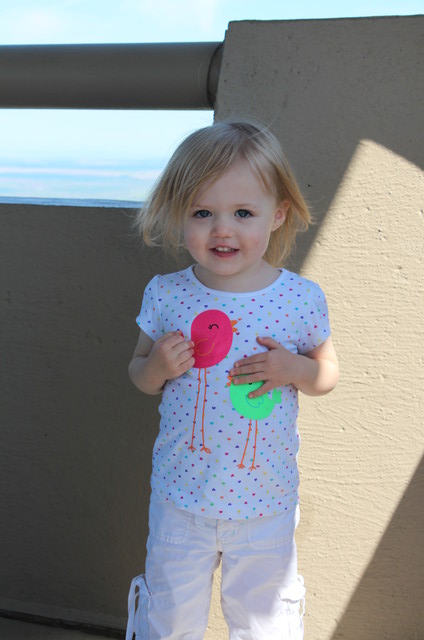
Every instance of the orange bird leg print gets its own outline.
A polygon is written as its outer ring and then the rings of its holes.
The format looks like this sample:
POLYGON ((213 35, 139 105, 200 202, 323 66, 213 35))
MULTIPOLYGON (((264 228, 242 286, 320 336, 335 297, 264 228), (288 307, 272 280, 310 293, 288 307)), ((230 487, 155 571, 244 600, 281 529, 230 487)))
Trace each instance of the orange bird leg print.
MULTIPOLYGON (((248 432, 245 446, 242 458, 240 462, 237 466, 240 470, 241 469, 245 468, 244 461, 245 456, 252 429, 252 418, 249 421, 249 428, 248 432)), ((253 457, 251 466, 249 467, 249 471, 255 470, 256 468, 255 464, 256 452, 257 441, 258 429, 258 423, 255 419, 255 440, 253 450, 253 457)))
POLYGON ((201 384, 201 371, 202 370, 198 369, 198 386, 195 406, 194 413, 191 443, 188 448, 193 452, 196 450, 194 446, 195 427, 197 414, 199 400, 201 384))
POLYGON ((201 368, 204 372, 203 401, 201 423, 202 444, 201 451, 212 453, 205 443, 205 412, 207 400, 207 369, 222 361, 228 353, 231 347, 237 321, 229 319, 225 313, 219 310, 207 310, 196 316, 191 326, 191 339, 194 343, 194 355, 195 361, 194 368, 199 369, 198 376, 198 383, 193 422, 191 443, 188 449, 194 452, 196 449, 194 445, 196 423, 201 391, 201 368))

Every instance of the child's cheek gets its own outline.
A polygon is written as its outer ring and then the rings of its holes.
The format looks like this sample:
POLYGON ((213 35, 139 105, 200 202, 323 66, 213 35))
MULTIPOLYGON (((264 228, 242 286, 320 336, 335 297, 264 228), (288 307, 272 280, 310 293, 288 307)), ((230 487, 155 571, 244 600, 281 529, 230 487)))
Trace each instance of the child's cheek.
POLYGON ((265 253, 269 243, 270 236, 262 231, 264 230, 259 230, 259 232, 253 237, 251 241, 251 245, 256 252, 260 252, 265 253))

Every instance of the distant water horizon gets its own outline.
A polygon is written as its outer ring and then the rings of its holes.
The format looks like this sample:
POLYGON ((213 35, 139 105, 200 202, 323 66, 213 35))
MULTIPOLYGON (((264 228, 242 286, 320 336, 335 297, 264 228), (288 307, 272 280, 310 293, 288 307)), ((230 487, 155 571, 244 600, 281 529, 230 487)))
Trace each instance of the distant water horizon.
POLYGON ((24 199, 48 199, 75 200, 124 201, 138 203, 142 202, 160 174, 165 163, 158 161, 140 163, 135 161, 118 162, 114 163, 106 162, 79 163, 74 161, 60 161, 50 162, 45 160, 35 163, 0 159, 0 197, 13 200, 24 199))

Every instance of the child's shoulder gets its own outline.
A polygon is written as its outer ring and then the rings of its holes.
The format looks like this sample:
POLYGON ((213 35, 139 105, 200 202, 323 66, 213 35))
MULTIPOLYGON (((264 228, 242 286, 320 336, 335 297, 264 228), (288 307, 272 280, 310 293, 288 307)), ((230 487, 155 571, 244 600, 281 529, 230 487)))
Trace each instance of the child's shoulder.
POLYGON ((311 290, 322 290, 319 284, 315 281, 307 277, 301 275, 297 273, 284 269, 283 273, 285 277, 284 279, 286 283, 290 283, 294 286, 305 287, 311 290))
POLYGON ((302 275, 283 269, 284 279, 284 286, 289 288, 290 292, 295 295, 299 301, 303 300, 305 304, 313 304, 319 307, 327 305, 326 295, 320 285, 315 281, 302 275))
POLYGON ((158 274, 151 278, 146 287, 146 289, 151 288, 170 289, 179 288, 192 281, 191 272, 191 267, 175 272, 162 274, 158 274))

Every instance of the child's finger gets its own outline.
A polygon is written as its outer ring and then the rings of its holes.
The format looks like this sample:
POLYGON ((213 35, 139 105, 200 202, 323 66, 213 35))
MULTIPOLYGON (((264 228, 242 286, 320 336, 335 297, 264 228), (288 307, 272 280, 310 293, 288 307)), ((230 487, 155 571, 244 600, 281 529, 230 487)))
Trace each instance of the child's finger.
POLYGON ((156 341, 157 344, 161 344, 169 341, 170 344, 176 344, 184 339, 179 332, 169 332, 159 337, 156 341))
POLYGON ((187 371, 194 366, 195 360, 193 356, 190 356, 180 362, 180 366, 185 369, 183 370, 186 371, 187 371))
POLYGON ((265 346, 269 349, 276 349, 281 347, 282 345, 272 338, 270 337, 257 337, 257 342, 263 346, 265 346))
POLYGON ((179 355, 186 352, 190 352, 193 353, 194 351, 194 344, 190 341, 184 341, 186 340, 179 342, 174 345, 173 348, 174 353, 178 356, 179 355))
POLYGON ((263 359, 251 361, 246 358, 246 362, 242 361, 240 365, 237 366, 236 363, 229 373, 232 376, 239 376, 243 375, 247 373, 255 373, 259 371, 263 371, 265 363, 263 359))
POLYGON ((236 369, 232 369, 229 373, 237 383, 241 384, 247 382, 252 382, 251 378, 252 374, 259 376, 258 380, 262 380, 264 375, 264 368, 262 363, 259 363, 236 369))
POLYGON ((253 398, 259 397, 267 393, 273 389, 273 385, 269 382, 265 382, 262 386, 255 390, 249 393, 248 396, 251 399, 255 399, 253 398))
POLYGON ((183 348, 178 351, 175 351, 175 356, 178 361, 185 361, 194 356, 194 350, 191 348, 183 348))
POLYGON ((263 371, 260 372, 238 376, 232 377, 232 383, 236 386, 249 384, 257 382, 263 382, 265 378, 265 375, 263 371))
POLYGON ((265 354, 263 353, 259 353, 261 354, 256 354, 242 359, 235 362, 233 368, 236 369, 240 369, 245 367, 251 365, 264 362, 265 357, 264 359, 265 354))

